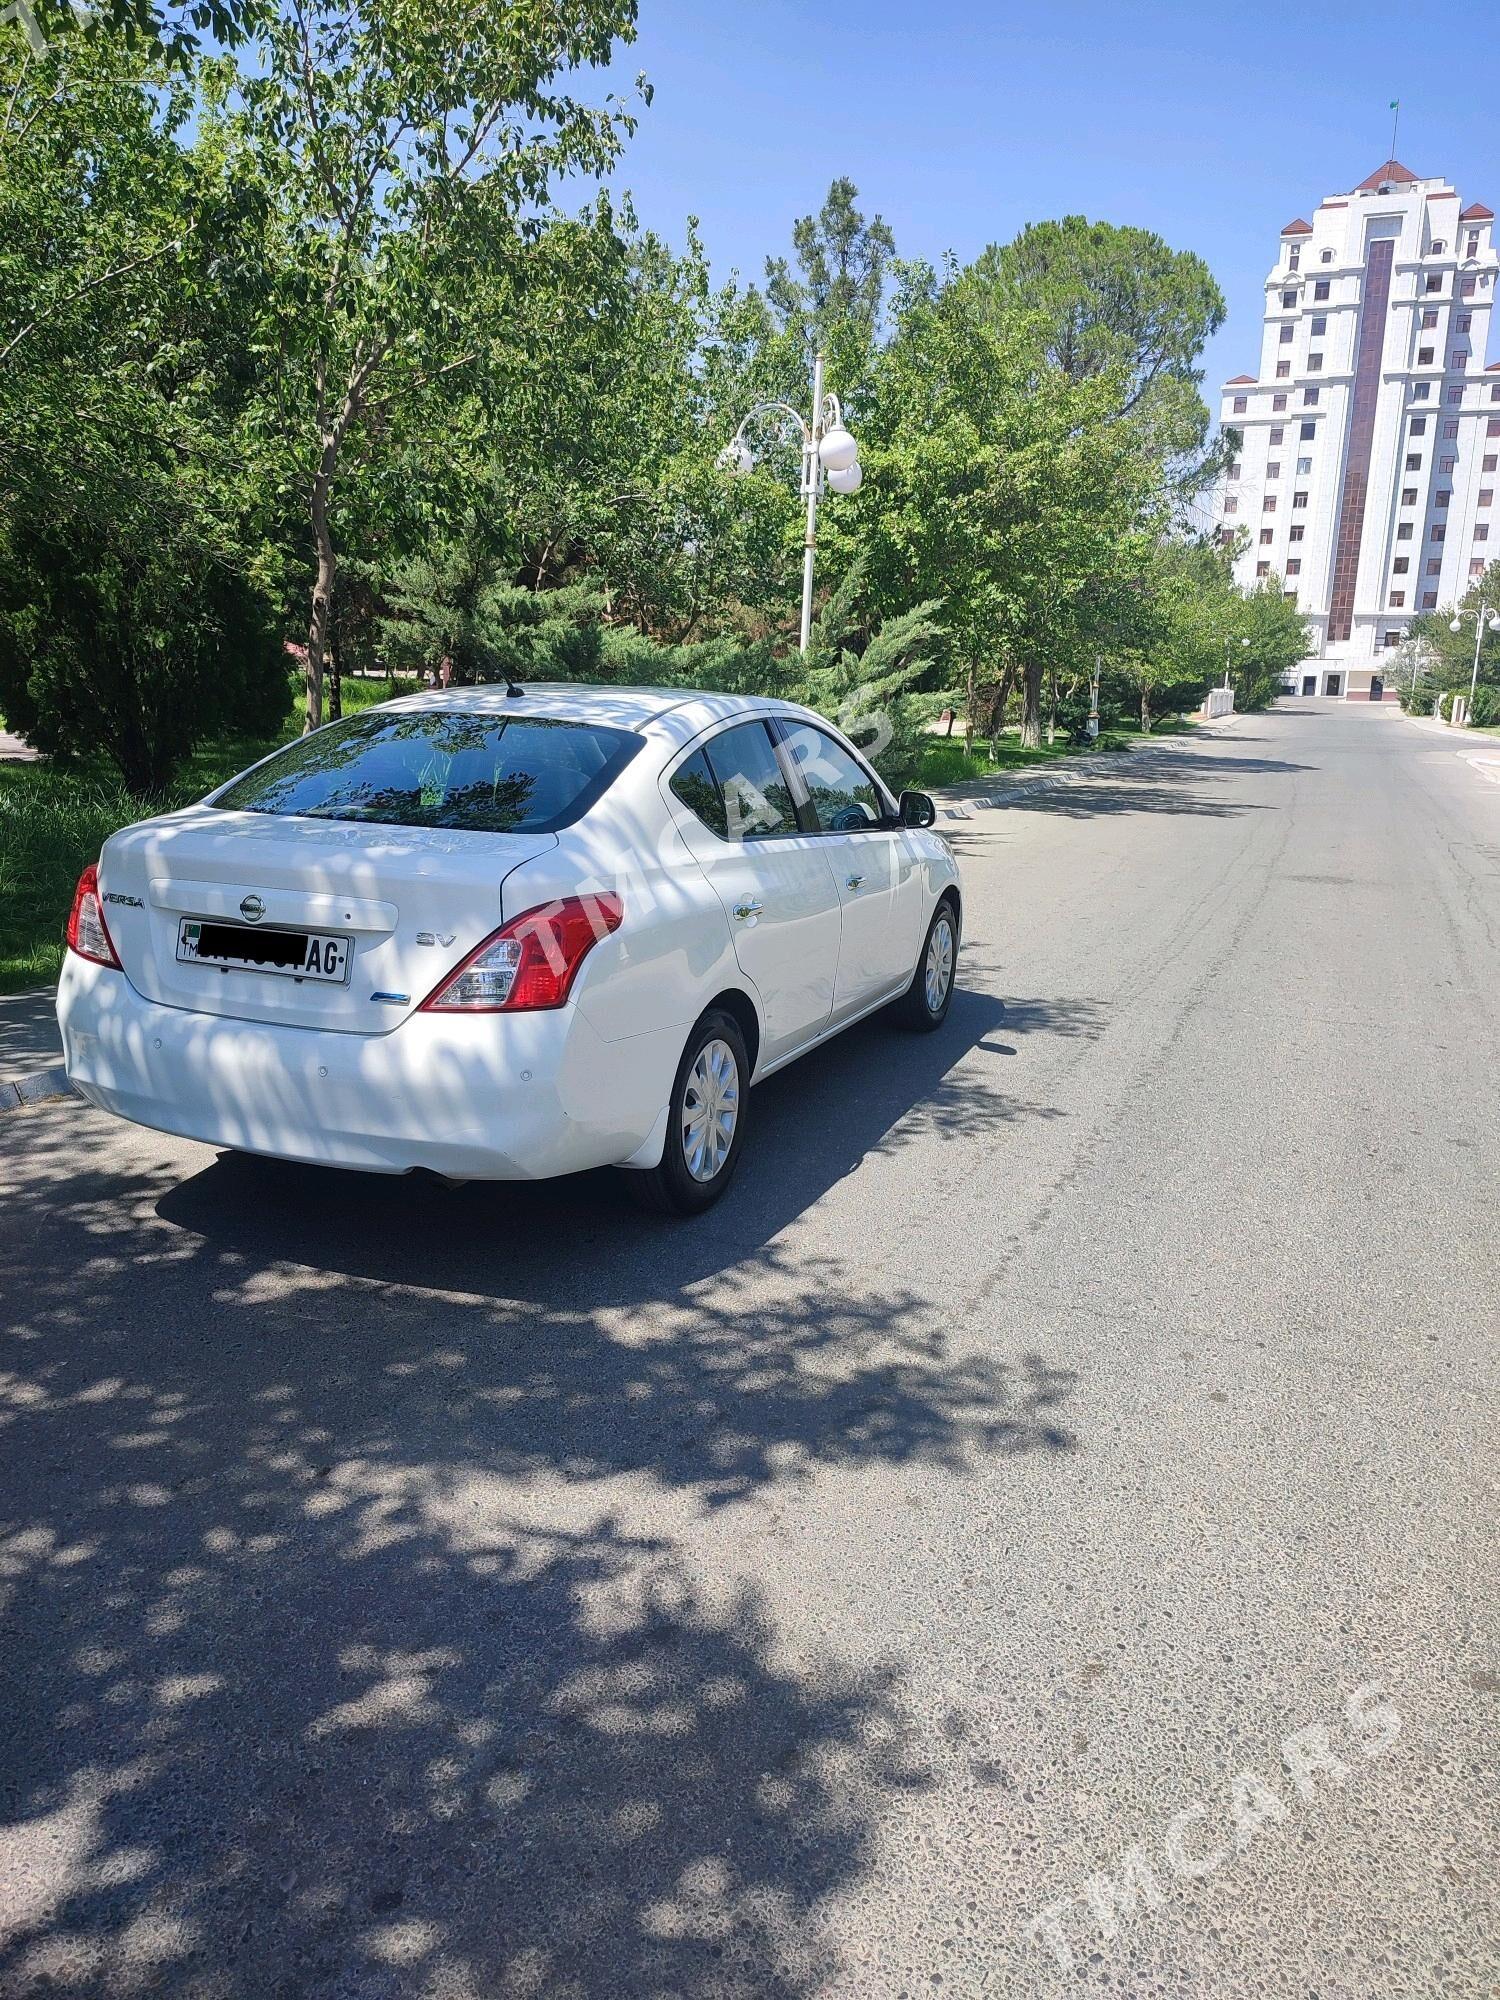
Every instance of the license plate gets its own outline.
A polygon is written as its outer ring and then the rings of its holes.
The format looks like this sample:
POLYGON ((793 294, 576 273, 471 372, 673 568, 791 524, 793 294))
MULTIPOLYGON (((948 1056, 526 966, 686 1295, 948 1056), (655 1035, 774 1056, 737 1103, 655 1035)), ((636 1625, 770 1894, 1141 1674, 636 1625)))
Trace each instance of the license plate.
POLYGON ((332 983, 348 983, 352 940, 345 936, 253 927, 191 919, 181 920, 176 954, 178 961, 203 963, 225 969, 249 970, 332 983))

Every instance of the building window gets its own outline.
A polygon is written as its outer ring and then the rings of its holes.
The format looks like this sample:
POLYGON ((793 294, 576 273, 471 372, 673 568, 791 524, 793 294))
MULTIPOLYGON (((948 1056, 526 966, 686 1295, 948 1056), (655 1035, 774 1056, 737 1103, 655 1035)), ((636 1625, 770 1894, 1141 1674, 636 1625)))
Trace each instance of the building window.
POLYGON ((1306 387, 1303 393, 1303 402, 1305 406, 1316 405, 1320 400, 1320 390, 1316 387, 1306 387))
POLYGON ((1492 504, 1493 488, 1482 488, 1478 490, 1477 505, 1482 508, 1488 507, 1492 504))
POLYGON ((1486 433, 1487 437, 1500 437, 1500 418, 1492 418, 1487 419, 1486 433))
POLYGON ((1479 524, 1474 527, 1473 538, 1475 543, 1486 542, 1488 538, 1488 524, 1479 524))
POLYGON ((1430 254, 1439 255, 1444 253, 1446 246, 1445 239, 1433 239, 1430 246, 1430 254))
POLYGON ((1479 235, 1478 230, 1472 230, 1468 233, 1465 254, 1467 258, 1472 258, 1478 255, 1479 235))
POLYGON ((1388 602, 1390 608, 1404 608, 1404 591, 1392 591, 1389 595, 1388 602))
POLYGON ((1307 357, 1307 367, 1309 372, 1317 372, 1321 371, 1323 360, 1322 352, 1310 352, 1307 357))
POLYGON ((1493 402, 1500 402, 1500 383, 1491 384, 1490 393, 1490 400, 1493 402))
POLYGON ((1417 356, 1417 364, 1421 366, 1432 365, 1434 356, 1434 349, 1429 346, 1419 348, 1417 356))
POLYGON ((1468 365, 1469 356, 1468 352, 1461 350, 1455 350, 1450 353, 1450 367, 1454 370, 1465 370, 1468 365))
POLYGON ((1266 477, 1269 479, 1274 479, 1279 477, 1281 468, 1279 461, 1268 461, 1266 469, 1266 477))
POLYGON ((1276 511, 1277 503, 1276 496, 1272 495, 1267 495, 1263 500, 1263 513, 1272 513, 1276 511))
POLYGON ((1295 558, 1288 560, 1285 566, 1285 571, 1288 576, 1299 575, 1301 567, 1300 559, 1295 558))
POLYGON ((1323 249, 1320 254, 1320 260, 1324 265, 1333 263, 1334 253, 1332 249, 1323 249))
POLYGON ((1289 269, 1294 272, 1300 269, 1300 245, 1295 245, 1290 247, 1288 261, 1289 269))
POLYGON ((1242 475, 1242 461, 1235 461, 1230 464, 1228 471, 1228 476, 1231 480, 1238 481, 1242 475))
POLYGON ((1294 336, 1294 327, 1289 323, 1281 326, 1279 336, 1280 345, 1291 344, 1294 336))
POLYGON ((1413 400, 1429 400, 1430 392, 1430 385, 1424 381, 1413 386, 1413 400))
POLYGON ((1444 438, 1450 440, 1456 439, 1458 434, 1458 421, 1449 419, 1444 421, 1443 434, 1444 438))
POLYGON ((1409 558, 1401 557, 1394 560, 1393 565, 1393 574, 1405 575, 1409 569, 1409 558))
POLYGON ((1434 609, 1437 604, 1437 591, 1424 591, 1422 595, 1422 609, 1434 609))
POLYGON ((1298 491, 1293 493, 1293 510, 1306 510, 1308 495, 1306 491, 1298 491))
POLYGON ((1425 417, 1417 417, 1411 422, 1410 431, 1411 436, 1425 436, 1427 421, 1425 417))
POLYGON ((1303 524, 1295 524, 1289 528, 1289 540, 1293 543, 1301 542, 1304 538, 1305 530, 1303 524))
POLYGON ((1442 279, 1441 274, 1436 273, 1427 275, 1425 289, 1428 294, 1440 293, 1442 288, 1442 279))
POLYGON ((1462 387, 1455 386, 1448 390, 1446 400, 1451 404, 1459 404, 1462 400, 1462 387))
POLYGON ((1300 426, 1299 433, 1300 438, 1305 441, 1313 439, 1316 433, 1316 424, 1312 421, 1303 421, 1300 426))
POLYGON ((1310 456, 1300 456, 1297 460, 1297 471, 1299 475, 1311 474, 1312 466, 1312 460, 1310 456))
POLYGON ((1419 490, 1415 487, 1406 487, 1401 490, 1401 505, 1406 506, 1416 505, 1419 490))
POLYGON ((1397 524, 1396 537, 1398 541, 1407 541, 1413 538, 1413 525, 1410 521, 1397 524))
POLYGON ((1274 535, 1273 530, 1266 528, 1260 531, 1259 539, 1260 545, 1265 546, 1271 545, 1274 539, 1274 535))
POLYGON ((1451 501, 1451 489, 1440 489, 1434 494, 1435 504, 1440 508, 1447 508, 1451 501))
POLYGON ((1469 575, 1474 576, 1480 576, 1484 574, 1486 566, 1483 558, 1472 558, 1469 564, 1469 575))
POLYGON ((1272 403, 1273 413, 1285 412, 1287 405, 1287 395, 1284 392, 1273 394, 1272 403))
POLYGON ((1268 441, 1272 445, 1280 445, 1283 440, 1283 427, 1277 426, 1270 428, 1268 441))
POLYGON ((1330 297, 1330 281, 1326 280, 1315 281, 1314 294, 1314 301, 1319 303, 1328 301, 1330 297))
POLYGON ((1436 308, 1423 308, 1420 323, 1422 330, 1435 329, 1437 325, 1438 314, 1436 308))
POLYGON ((1435 544, 1445 542, 1446 530, 1444 526, 1440 524, 1432 527, 1429 531, 1429 538, 1435 544))
POLYGON ((1401 630, 1388 630, 1383 635, 1382 645, 1386 649, 1396 648, 1401 644, 1404 634, 1401 630))
POLYGON ((1426 565, 1426 574, 1430 577, 1441 576, 1442 562, 1441 558, 1428 558, 1426 565))
POLYGON ((1297 303, 1297 293, 1294 288, 1283 290, 1281 297, 1282 308, 1290 309, 1295 307, 1297 303))
POLYGON ((1440 458, 1439 465, 1440 472, 1446 476, 1455 473, 1457 461, 1455 456, 1445 456, 1440 458))
POLYGON ((1483 472, 1494 472, 1500 469, 1500 454, 1492 453, 1487 453, 1482 457, 1481 468, 1483 472))
POLYGON ((1471 331, 1472 323, 1472 314, 1465 313, 1459 316, 1457 324, 1459 332, 1467 334, 1471 331))
POLYGON ((1238 509, 1238 496, 1230 495, 1224 499, 1224 514, 1235 514, 1238 509))
POLYGON ((1422 465, 1422 459, 1420 454, 1408 454, 1405 463, 1406 470, 1410 472, 1419 471, 1422 465))
POLYGON ((1258 561, 1256 565, 1256 574, 1257 578, 1262 578, 1269 575, 1270 565, 1268 561, 1258 561))
POLYGON ((1316 336, 1322 336, 1326 334, 1327 322, 1326 316, 1316 316, 1311 323, 1311 335, 1316 336))
POLYGON ((1461 280, 1459 289, 1461 297, 1470 298, 1475 295, 1476 287, 1475 279, 1471 276, 1466 276, 1461 280))
POLYGON ((1232 409, 1234 414, 1242 414, 1246 412, 1248 407, 1248 398, 1243 395, 1237 395, 1233 398, 1232 409))
POLYGON ((1286 361, 1278 361, 1275 368, 1275 379, 1287 379, 1290 374, 1290 363, 1286 361))

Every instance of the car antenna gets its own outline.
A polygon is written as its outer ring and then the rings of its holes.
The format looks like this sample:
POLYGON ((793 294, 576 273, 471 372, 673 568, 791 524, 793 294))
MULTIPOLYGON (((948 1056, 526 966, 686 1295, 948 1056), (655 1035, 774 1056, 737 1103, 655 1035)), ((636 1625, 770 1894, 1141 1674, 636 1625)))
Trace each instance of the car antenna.
POLYGON ((507 675, 507 698, 524 698, 525 692, 524 687, 515 681, 513 677, 507 675))

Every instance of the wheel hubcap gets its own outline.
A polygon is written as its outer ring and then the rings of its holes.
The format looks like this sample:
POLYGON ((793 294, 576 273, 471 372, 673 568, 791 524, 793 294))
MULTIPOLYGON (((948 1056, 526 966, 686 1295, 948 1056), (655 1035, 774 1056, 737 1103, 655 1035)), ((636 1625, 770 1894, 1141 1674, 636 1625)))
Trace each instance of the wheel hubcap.
POLYGON ((697 1056, 686 1084, 681 1121, 683 1154, 690 1173, 700 1182, 711 1181, 721 1170, 732 1147, 739 1111, 739 1074, 734 1052, 726 1042, 717 1038, 706 1043, 697 1056))
POLYGON ((944 915, 934 925, 927 949, 924 972, 925 1002, 930 1013, 938 1014, 945 1003, 952 977, 954 960, 954 939, 950 921, 944 915))

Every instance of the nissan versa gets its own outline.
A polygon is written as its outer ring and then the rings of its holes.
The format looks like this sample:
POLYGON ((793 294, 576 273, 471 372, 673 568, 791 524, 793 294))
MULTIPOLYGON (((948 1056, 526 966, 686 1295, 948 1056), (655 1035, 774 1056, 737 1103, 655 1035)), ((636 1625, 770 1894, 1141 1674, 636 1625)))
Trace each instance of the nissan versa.
POLYGON ((452 1178, 536 1178, 616 1164, 650 1205, 685 1212, 708 1207, 729 1183, 744 1141, 748 1086, 888 1002, 914 1028, 939 1028, 952 996, 961 913, 957 867, 922 794, 893 797, 857 751, 821 718, 783 702, 691 692, 500 686, 417 695, 332 724, 263 760, 195 805, 115 833, 76 887, 57 1002, 70 1079, 84 1098, 139 1123, 221 1146, 292 1160, 389 1173, 424 1168, 452 1178))

